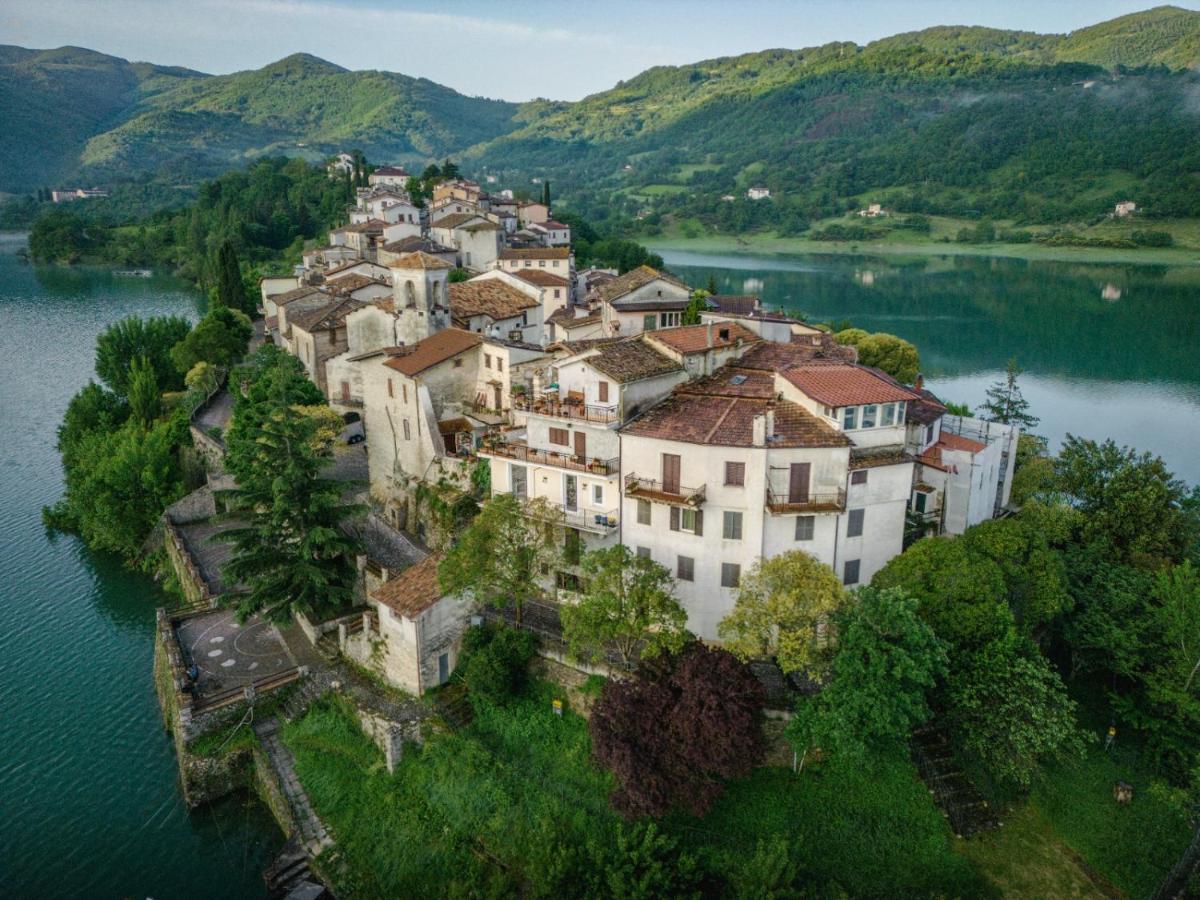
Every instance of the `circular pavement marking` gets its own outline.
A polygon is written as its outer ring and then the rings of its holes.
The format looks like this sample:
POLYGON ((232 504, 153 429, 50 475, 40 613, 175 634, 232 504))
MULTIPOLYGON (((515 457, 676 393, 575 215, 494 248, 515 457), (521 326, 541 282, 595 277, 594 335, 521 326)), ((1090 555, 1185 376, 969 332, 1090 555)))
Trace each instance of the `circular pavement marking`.
POLYGON ((220 643, 226 640, 224 636, 219 635, 213 637, 209 639, 209 643, 220 643))
POLYGON ((219 649, 215 649, 208 652, 207 656, 211 658, 220 657, 223 653, 223 651, 219 649))

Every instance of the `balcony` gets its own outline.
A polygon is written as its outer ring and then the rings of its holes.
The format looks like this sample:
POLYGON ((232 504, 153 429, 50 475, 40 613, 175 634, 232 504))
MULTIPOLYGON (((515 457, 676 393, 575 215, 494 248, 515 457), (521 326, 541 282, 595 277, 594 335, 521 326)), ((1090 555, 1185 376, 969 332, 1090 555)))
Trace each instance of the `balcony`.
MULTIPOLYGON (((615 533, 619 523, 619 514, 617 509, 603 511, 575 509, 567 509, 560 504, 546 501, 546 505, 552 512, 547 515, 539 515, 537 506, 527 507, 527 515, 546 521, 594 534, 605 535, 615 533)), ((523 503, 529 499, 527 495, 516 495, 523 503)))
POLYGON ((635 473, 626 476, 624 484, 625 495, 678 506, 698 507, 705 502, 706 489, 703 485, 697 488, 686 487, 679 485, 665 485, 660 481, 638 477, 635 473))
POLYGON ((528 447, 525 443, 510 442, 494 439, 485 439, 484 443, 479 449, 479 453, 485 456, 489 455, 512 459, 539 465, 549 466, 601 476, 609 476, 617 473, 619 469, 619 458, 604 460, 596 458, 576 456, 568 451, 551 451, 528 447))
POLYGON ((767 487, 765 502, 769 511, 773 514, 836 513, 844 512, 846 505, 846 492, 844 488, 838 488, 808 493, 802 497, 792 497, 787 490, 777 491, 767 487))
POLYGON ((620 414, 617 406, 597 405, 586 404, 579 400, 561 400, 557 394, 546 394, 531 396, 527 394, 513 394, 512 405, 514 409, 536 414, 597 424, 607 425, 619 422, 620 414))

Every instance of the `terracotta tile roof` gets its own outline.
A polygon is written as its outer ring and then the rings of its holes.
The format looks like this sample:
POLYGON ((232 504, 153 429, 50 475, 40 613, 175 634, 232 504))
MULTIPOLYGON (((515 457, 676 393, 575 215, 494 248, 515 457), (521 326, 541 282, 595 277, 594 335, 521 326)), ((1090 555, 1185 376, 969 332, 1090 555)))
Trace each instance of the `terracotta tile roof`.
POLYGON ((711 349, 727 348, 742 343, 753 343, 762 339, 739 323, 713 323, 662 329, 646 333, 648 340, 660 342, 683 354, 702 352, 711 349))
POLYGON ((590 313, 584 316, 578 316, 576 312, 577 308, 564 306, 555 310, 546 321, 568 328, 598 322, 602 318, 600 313, 590 313))
POLYGON ((382 279, 356 273, 351 273, 335 279, 328 283, 329 288, 337 292, 348 293, 372 285, 388 286, 388 282, 382 279))
POLYGON ((339 327, 345 324, 345 318, 349 313, 366 305, 361 301, 346 297, 322 306, 300 312, 290 316, 288 321, 289 327, 305 331, 309 333, 339 327))
POLYGON ((649 266, 643 265, 613 279, 598 285, 595 289, 596 295, 605 302, 613 303, 635 290, 660 279, 672 285, 690 292, 690 288, 685 284, 672 276, 667 275, 649 266))
POLYGON ((453 269, 452 265, 446 261, 421 250, 405 253, 389 264, 389 268, 408 269, 453 269))
POLYGON ((942 431, 937 445, 947 450, 968 452, 973 455, 986 449, 986 444, 948 432, 942 431))
POLYGON ((442 554, 433 554, 403 571, 383 584, 372 594, 372 598, 399 615, 412 618, 432 607, 443 595, 438 579, 437 570, 442 558, 442 554))
POLYGON ((387 166, 382 166, 375 169, 371 174, 384 176, 401 177, 407 177, 409 173, 403 167, 387 166))
POLYGON ((603 338, 571 339, 565 339, 548 346, 547 350, 562 350, 568 355, 573 356, 594 348, 622 341, 626 339, 617 337, 601 337, 603 338))
POLYGON ((455 328, 450 328, 436 333, 409 347, 401 348, 401 352, 387 359, 383 364, 410 377, 479 345, 483 341, 480 335, 455 328))
POLYGON ((454 318, 465 320, 478 315, 486 315, 496 321, 519 317, 523 310, 539 306, 539 302, 526 294, 497 278, 489 278, 456 283, 449 286, 451 314, 454 318))
POLYGON ((587 358, 587 363, 598 371, 619 383, 625 383, 683 370, 679 364, 638 338, 634 338, 601 345, 597 353, 587 358))
POLYGON ((477 223, 465 225, 461 229, 468 232, 489 231, 500 231, 502 226, 490 221, 483 221, 477 223))
POLYGON ((438 219, 432 222, 430 227, 437 229, 453 229, 458 228, 473 220, 481 217, 474 213, 454 213, 438 219))
POLYGON ((744 315, 750 315, 759 308, 760 302, 759 297, 752 295, 718 295, 710 295, 708 299, 711 307, 717 311, 727 314, 744 315))
POLYGON ((740 357, 739 365, 743 368, 761 369, 771 371, 778 371, 815 363, 842 363, 855 362, 858 352, 852 347, 843 347, 834 341, 831 336, 823 335, 819 344, 805 343, 782 344, 770 341, 760 341, 740 357))
POLYGON ((908 463, 913 461, 913 457, 906 453, 903 446, 882 446, 884 447, 856 448, 851 450, 849 468, 853 470, 908 463))
POLYGON ((754 418, 774 409, 774 430, 767 447, 847 447, 852 444, 847 437, 795 403, 702 393, 676 392, 621 429, 623 434, 704 445, 753 447, 754 418))
POLYGON ((541 269, 520 269, 509 273, 531 284, 544 287, 564 287, 569 285, 569 280, 541 269))
POLYGON ((745 369, 736 363, 724 366, 708 376, 691 381, 677 388, 678 393, 692 393, 714 396, 740 397, 766 400, 775 397, 778 393, 775 386, 774 373, 761 370, 745 369))
POLYGON ((328 296, 325 292, 319 289, 311 287, 303 287, 279 294, 272 295, 269 299, 278 306, 285 306, 297 300, 313 295, 328 296))
POLYGON ((570 248, 552 248, 541 247, 537 248, 509 248, 502 251, 499 258, 503 260, 544 259, 568 259, 570 255, 570 248))
POLYGON ((402 239, 384 244, 380 249, 388 253, 399 254, 419 251, 429 254, 456 253, 453 248, 446 247, 428 238, 413 235, 402 239))
POLYGON ((337 230, 341 231, 362 233, 381 232, 390 223, 377 219, 371 219, 365 222, 351 224, 337 230))
POLYGON ((548 230, 568 230, 569 226, 563 223, 553 220, 547 220, 535 223, 531 223, 531 227, 536 227, 548 230))
POLYGON ((907 421, 921 425, 928 425, 945 415, 948 410, 933 393, 927 390, 913 388, 920 398, 910 403, 907 412, 907 421))
POLYGON ((840 407, 916 399, 917 395, 907 389, 891 383, 864 367, 845 364, 841 365, 807 365, 782 371, 782 376, 814 400, 835 407, 840 407))

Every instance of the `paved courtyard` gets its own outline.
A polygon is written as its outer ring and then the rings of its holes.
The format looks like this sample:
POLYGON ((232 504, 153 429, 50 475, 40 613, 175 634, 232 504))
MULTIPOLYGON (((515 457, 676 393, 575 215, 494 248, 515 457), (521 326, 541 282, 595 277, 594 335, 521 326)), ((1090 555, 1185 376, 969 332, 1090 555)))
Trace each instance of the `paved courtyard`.
POLYGON ((274 625, 254 617, 239 626, 233 610, 217 610, 205 615, 183 620, 176 628, 178 639, 189 661, 199 667, 198 691, 202 696, 243 686, 255 680, 293 668, 296 664, 274 625))
POLYGON ((221 569, 234 553, 232 544, 214 539, 217 534, 232 528, 240 527, 243 523, 234 520, 222 519, 212 519, 175 526, 187 550, 212 594, 219 595, 238 586, 226 584, 221 569))

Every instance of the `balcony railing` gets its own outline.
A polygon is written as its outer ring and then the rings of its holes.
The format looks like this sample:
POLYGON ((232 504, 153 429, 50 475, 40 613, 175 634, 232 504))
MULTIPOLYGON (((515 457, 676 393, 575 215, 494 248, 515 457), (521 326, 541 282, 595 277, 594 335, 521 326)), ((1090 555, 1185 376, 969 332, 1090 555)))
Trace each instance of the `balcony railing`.
MULTIPOLYGON (((614 533, 619 523, 619 514, 617 509, 602 511, 578 509, 570 510, 561 505, 547 501, 549 509, 553 511, 550 515, 539 516, 537 512, 538 506, 527 507, 527 515, 591 533, 605 535, 614 533)), ((528 495, 517 495, 522 502, 528 501, 528 495)))
POLYGON ((705 503, 706 488, 704 485, 697 488, 678 485, 665 485, 660 481, 640 477, 635 474, 625 476, 624 487, 626 495, 672 504, 695 507, 705 503))
POLYGON ((834 512, 843 512, 846 506, 846 493, 844 488, 840 488, 817 492, 810 492, 802 497, 794 497, 787 491, 776 491, 767 487, 766 494, 766 504, 770 512, 776 514, 834 512))
POLYGON ((620 415, 617 406, 595 405, 562 400, 553 394, 547 394, 531 396, 527 394, 514 394, 512 401, 513 409, 554 417, 601 424, 611 424, 619 421, 620 415))
POLYGON ((498 456, 536 464, 550 466, 605 476, 615 474, 619 468, 619 458, 603 459, 577 456, 569 452, 551 451, 528 447, 524 444, 494 440, 483 443, 479 450, 480 454, 498 456))

